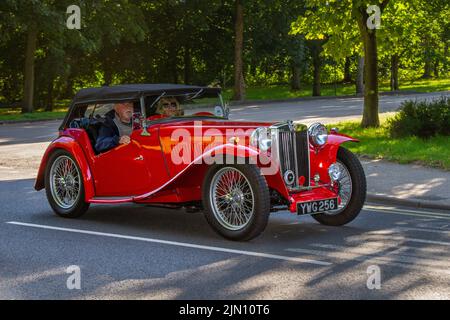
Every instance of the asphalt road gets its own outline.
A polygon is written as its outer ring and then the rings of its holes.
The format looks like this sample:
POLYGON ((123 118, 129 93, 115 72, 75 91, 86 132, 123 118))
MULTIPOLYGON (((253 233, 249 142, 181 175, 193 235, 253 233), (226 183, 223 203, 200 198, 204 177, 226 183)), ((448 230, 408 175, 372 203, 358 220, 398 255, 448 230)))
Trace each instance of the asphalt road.
MULTIPOLYGON (((249 119, 261 121, 282 121, 289 120, 300 121, 306 124, 311 124, 315 122, 332 123, 357 118, 361 118, 363 107, 363 98, 346 97, 334 99, 319 99, 307 100, 296 102, 270 103, 270 104, 235 107, 231 107, 231 117, 236 120, 247 120, 249 119)), ((425 100, 450 95, 450 91, 442 92, 420 94, 396 95, 380 96, 379 106, 381 114, 396 111, 402 102, 406 100, 425 100)))
MULTIPOLYGON (((368 204, 357 220, 345 227, 335 228, 321 226, 310 217, 298 217, 286 212, 273 214, 266 232, 260 237, 248 243, 235 243, 224 240, 212 231, 201 214, 188 214, 184 212, 127 205, 111 207, 93 205, 86 216, 79 220, 65 220, 55 216, 47 203, 44 192, 34 192, 33 185, 36 170, 45 147, 55 135, 59 122, 46 122, 37 124, 0 126, 0 299, 294 299, 411 299, 450 299, 450 212, 390 207, 368 204), (81 290, 68 290, 66 283, 71 275, 66 268, 76 265, 81 269, 81 290), (370 271, 380 269, 381 289, 368 289, 367 282, 373 283, 370 271)), ((361 114, 361 99, 340 99, 301 102, 297 104, 283 104, 233 108, 232 119, 285 120, 289 113, 289 119, 315 121, 321 119, 334 122, 340 117, 355 117, 361 114)), ((395 110, 400 101, 411 96, 401 97, 382 97, 383 111, 395 110)))
POLYGON ((81 220, 64 220, 53 215, 45 200, 45 194, 32 191, 30 179, 12 182, 0 182, 1 203, 0 230, 0 299, 381 299, 450 299, 450 217, 448 213, 373 206, 368 206, 356 221, 345 227, 337 228, 325 227, 315 223, 311 217, 297 217, 285 212, 272 215, 266 233, 250 243, 235 243, 224 240, 211 231, 202 215, 136 206, 94 207, 81 220), (81 290, 67 290, 68 268, 75 265, 81 270, 81 290), (372 266, 379 267, 381 288, 370 290, 367 286, 372 266))

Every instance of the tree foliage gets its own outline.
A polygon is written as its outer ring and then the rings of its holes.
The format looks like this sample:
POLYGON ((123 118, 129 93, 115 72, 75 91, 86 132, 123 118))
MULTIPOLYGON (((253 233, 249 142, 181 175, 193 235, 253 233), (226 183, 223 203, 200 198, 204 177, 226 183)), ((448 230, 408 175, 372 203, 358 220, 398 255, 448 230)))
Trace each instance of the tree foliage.
MULTIPOLYGON (((83 87, 138 82, 164 82, 222 86, 228 89, 235 84, 235 44, 236 0, 166 0, 144 1, 120 0, 1 0, 0 5, 0 102, 23 102, 25 112, 38 108, 52 109, 55 101, 71 98, 75 91, 83 87), (67 7, 74 4, 81 7, 81 30, 70 30, 66 27, 67 7)), ((386 5, 382 15, 382 28, 376 31, 377 57, 377 79, 392 79, 394 90, 405 79, 421 77, 443 77, 448 75, 449 14, 448 1, 442 0, 390 0, 388 6, 386 1, 347 0, 241 0, 244 9, 243 26, 242 73, 247 86, 262 86, 288 83, 295 91, 306 85, 313 85, 315 94, 320 94, 320 84, 334 81, 336 76, 341 80, 355 78, 359 56, 366 56, 360 14, 364 15, 368 4, 386 5)), ((368 95, 375 89, 369 82, 368 95)))

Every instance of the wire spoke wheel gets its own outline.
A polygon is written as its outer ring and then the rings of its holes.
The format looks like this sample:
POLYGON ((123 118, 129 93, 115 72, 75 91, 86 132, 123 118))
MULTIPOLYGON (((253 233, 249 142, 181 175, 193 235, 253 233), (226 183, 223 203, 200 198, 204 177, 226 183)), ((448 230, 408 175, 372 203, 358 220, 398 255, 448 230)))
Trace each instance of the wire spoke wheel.
POLYGON ((50 181, 51 195, 58 206, 63 209, 70 209, 76 205, 80 197, 81 191, 81 176, 77 166, 72 159, 66 156, 59 156, 53 163, 50 170, 50 181))
POLYGON ((326 212, 322 214, 318 214, 311 216, 316 220, 323 225, 334 226, 341 226, 346 225, 358 217, 363 207, 366 198, 367 184, 364 170, 358 158, 350 151, 344 147, 340 147, 338 151, 336 164, 340 170, 340 178, 335 185, 335 190, 340 200, 337 210, 326 212))
POLYGON ((238 231, 244 229, 250 222, 254 214, 255 208, 255 194, 249 181, 242 172, 235 168, 227 167, 218 171, 213 178, 210 190, 210 200, 214 216, 221 225, 228 230, 233 231, 238 231))

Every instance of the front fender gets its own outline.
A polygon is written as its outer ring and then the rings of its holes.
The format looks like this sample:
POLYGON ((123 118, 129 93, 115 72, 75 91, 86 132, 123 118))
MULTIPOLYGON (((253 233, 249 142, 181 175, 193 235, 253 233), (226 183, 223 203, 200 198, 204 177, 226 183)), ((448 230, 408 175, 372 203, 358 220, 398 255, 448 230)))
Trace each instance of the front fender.
POLYGON ((85 200, 88 201, 95 196, 95 192, 93 178, 92 174, 84 153, 80 146, 73 138, 64 136, 57 139, 50 144, 45 153, 41 161, 40 167, 38 173, 35 184, 35 190, 39 191, 45 188, 45 173, 49 158, 56 150, 64 150, 70 153, 75 159, 81 171, 83 177, 85 193, 85 200))
POLYGON ((342 134, 333 133, 329 135, 327 144, 319 149, 311 148, 311 176, 312 178, 315 174, 319 174, 324 182, 329 182, 329 178, 328 171, 329 166, 337 161, 337 154, 341 145, 347 142, 359 142, 359 140, 349 136, 342 134))
MULTIPOLYGON (((329 158, 333 158, 335 162, 337 157, 337 153, 341 145, 347 142, 353 142, 357 143, 361 142, 357 139, 347 135, 343 134, 334 133, 329 135, 327 144, 323 151, 325 151, 325 153, 329 158)), ((321 151, 318 153, 322 153, 322 149, 321 151)))

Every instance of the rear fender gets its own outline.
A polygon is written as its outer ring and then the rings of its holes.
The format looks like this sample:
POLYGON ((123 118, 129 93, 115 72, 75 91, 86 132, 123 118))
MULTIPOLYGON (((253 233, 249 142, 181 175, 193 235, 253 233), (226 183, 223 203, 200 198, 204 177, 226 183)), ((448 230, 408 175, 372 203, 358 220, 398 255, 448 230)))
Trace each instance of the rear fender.
POLYGON ((39 191, 45 188, 45 173, 49 158, 50 158, 53 153, 58 150, 65 150, 71 154, 75 159, 81 171, 84 183, 85 195, 85 200, 88 201, 95 196, 95 192, 93 178, 92 174, 84 153, 80 146, 73 138, 69 137, 60 137, 51 143, 47 149, 42 159, 35 184, 35 189, 39 191))

